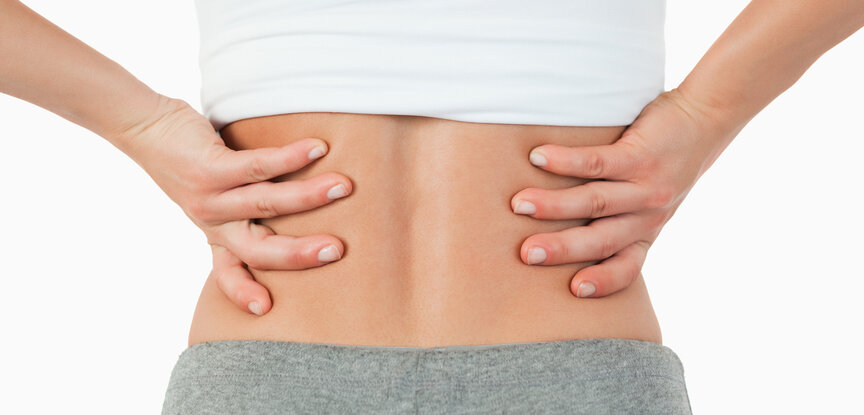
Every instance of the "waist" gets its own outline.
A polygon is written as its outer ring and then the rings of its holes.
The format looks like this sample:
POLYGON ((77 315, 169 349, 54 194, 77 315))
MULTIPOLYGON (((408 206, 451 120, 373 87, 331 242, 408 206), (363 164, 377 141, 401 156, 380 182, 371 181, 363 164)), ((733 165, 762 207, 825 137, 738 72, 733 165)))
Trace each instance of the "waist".
POLYGON ((518 253, 524 240, 532 234, 557 231, 587 224, 588 219, 542 220, 513 213, 509 203, 513 195, 526 187, 563 188, 585 183, 584 179, 555 175, 529 164, 528 151, 539 144, 586 145, 608 144, 618 139, 624 127, 576 127, 470 123, 426 117, 332 113, 302 113, 247 119, 231 124, 220 132, 228 145, 236 149, 281 145, 307 137, 317 137, 328 142, 329 154, 303 169, 275 180, 300 180, 334 170, 352 179, 353 193, 347 197, 305 212, 258 221, 278 233, 292 235, 331 234, 342 240, 345 248, 340 261, 304 270, 276 271, 250 270, 258 282, 270 290, 274 308, 261 318, 232 307, 209 280, 202 294, 190 339, 213 340, 213 335, 329 343, 404 346, 427 346, 485 344, 559 340, 586 337, 627 337, 659 342, 659 330, 641 277, 627 289, 607 297, 578 299, 569 292, 569 281, 577 271, 596 262, 544 266, 523 264, 518 253), (216 328, 195 332, 195 325, 216 328))

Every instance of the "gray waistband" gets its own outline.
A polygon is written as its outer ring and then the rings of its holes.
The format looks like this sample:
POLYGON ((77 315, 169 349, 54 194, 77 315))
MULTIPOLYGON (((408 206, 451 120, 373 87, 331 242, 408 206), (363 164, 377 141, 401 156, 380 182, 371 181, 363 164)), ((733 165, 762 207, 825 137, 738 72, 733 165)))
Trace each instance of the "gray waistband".
POLYGON ((547 381, 553 378, 566 378, 574 381, 591 379, 619 374, 630 376, 662 376, 684 382, 683 366, 675 352, 667 346, 648 341, 616 338, 593 338, 560 341, 418 348, 407 347, 364 346, 258 340, 221 340, 195 344, 181 353, 172 375, 172 381, 193 377, 199 380, 224 381, 229 378, 248 377, 276 377, 285 382, 295 380, 304 384, 339 385, 367 385, 393 381, 393 375, 399 373, 427 383, 493 384, 520 383, 533 380, 547 381))

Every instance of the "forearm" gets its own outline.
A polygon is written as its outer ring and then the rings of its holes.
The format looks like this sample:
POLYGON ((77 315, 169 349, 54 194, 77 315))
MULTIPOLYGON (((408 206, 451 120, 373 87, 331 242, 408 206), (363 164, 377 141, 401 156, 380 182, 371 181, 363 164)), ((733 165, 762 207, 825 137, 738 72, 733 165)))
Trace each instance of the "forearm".
POLYGON ((155 92, 115 62, 106 57, 17 1, 0 0, 0 91, 24 100, 46 109, 103 137, 125 152, 124 143, 120 141, 121 133, 153 118, 164 104, 167 98, 155 92))
POLYGON ((753 0, 726 29, 677 88, 682 94, 707 114, 738 126, 743 126, 774 99, 796 82, 811 65, 825 52, 852 34, 864 25, 864 0, 753 0))

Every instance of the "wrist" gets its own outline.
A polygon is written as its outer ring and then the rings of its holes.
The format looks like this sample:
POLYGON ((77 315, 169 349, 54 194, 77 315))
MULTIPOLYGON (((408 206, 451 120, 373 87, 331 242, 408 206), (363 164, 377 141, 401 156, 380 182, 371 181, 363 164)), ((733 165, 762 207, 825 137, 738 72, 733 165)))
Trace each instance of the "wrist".
POLYGON ((694 96, 679 87, 666 92, 668 100, 672 101, 681 113, 685 114, 690 123, 686 126, 679 126, 678 128, 689 128, 691 136, 697 141, 701 142, 706 152, 698 177, 702 175, 716 160, 746 125, 753 116, 747 117, 732 110, 719 105, 715 102, 700 100, 699 96, 694 96))
POLYGON ((192 108, 185 101, 154 93, 141 101, 148 104, 137 108, 134 113, 112 126, 112 130, 99 134, 129 156, 137 141, 136 138, 164 118, 183 109, 192 108))
POLYGON ((672 89, 671 91, 685 107, 685 109, 721 128, 733 130, 740 130, 752 119, 755 114, 749 114, 743 111, 743 106, 735 104, 699 90, 695 90, 689 87, 687 83, 685 81, 677 87, 672 89))

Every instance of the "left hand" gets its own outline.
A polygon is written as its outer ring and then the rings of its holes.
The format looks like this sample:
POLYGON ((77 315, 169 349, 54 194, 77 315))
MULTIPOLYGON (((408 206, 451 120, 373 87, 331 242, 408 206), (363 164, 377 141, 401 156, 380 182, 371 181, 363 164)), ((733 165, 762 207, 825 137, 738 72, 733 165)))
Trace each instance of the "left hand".
POLYGON ((529 265, 529 249, 538 247, 545 251, 545 259, 534 263, 544 265, 596 261, 600 262, 579 270, 570 281, 570 292, 579 297, 602 297, 626 288, 638 277, 650 246, 696 182, 744 126, 729 122, 686 99, 677 88, 661 94, 644 108, 637 118, 614 144, 570 147, 547 143, 531 150, 531 163, 553 173, 582 178, 599 179, 566 189, 552 189, 526 188, 514 195, 510 202, 515 214, 517 201, 530 201, 536 208, 531 217, 539 219, 565 219, 596 218, 587 225, 558 231, 532 235, 524 241, 519 254, 523 261, 529 265))

